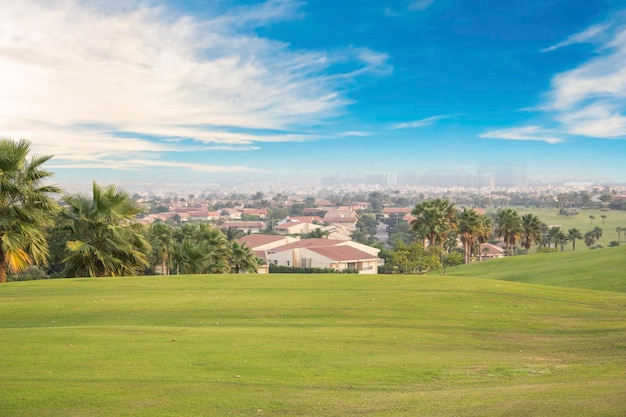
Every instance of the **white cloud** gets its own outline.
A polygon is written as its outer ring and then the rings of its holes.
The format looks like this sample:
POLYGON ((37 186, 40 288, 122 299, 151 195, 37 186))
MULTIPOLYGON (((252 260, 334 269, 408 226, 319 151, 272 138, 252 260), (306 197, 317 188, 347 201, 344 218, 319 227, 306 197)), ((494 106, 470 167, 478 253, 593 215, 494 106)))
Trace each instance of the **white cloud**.
POLYGON ((431 6, 434 1, 435 0, 411 0, 408 5, 408 9, 411 10, 424 10, 431 6))
POLYGON ((394 130, 398 129, 413 128, 419 128, 431 125, 437 122, 437 121, 451 117, 450 115, 437 115, 426 118, 414 121, 408 122, 398 123, 391 126, 390 129, 394 130))
POLYGON ((551 130, 536 126, 496 130, 485 133, 480 137, 516 140, 541 140, 551 143, 561 142, 563 137, 574 135, 605 139, 626 138, 626 23, 621 19, 624 15, 616 15, 610 22, 595 25, 543 51, 547 52, 579 43, 590 43, 595 45, 595 56, 575 68, 556 75, 552 78, 550 90, 546 92, 543 102, 530 110, 544 112, 547 117, 551 119, 551 130))
POLYGON ((575 44, 592 42, 605 33, 609 26, 608 24, 599 24, 590 27, 583 31, 570 36, 566 40, 556 44, 550 47, 543 49, 542 52, 549 52, 565 47, 575 44))
POLYGON ((350 102, 338 92, 342 80, 338 75, 349 78, 366 73, 384 73, 389 71, 387 55, 363 48, 348 48, 345 55, 316 51, 292 51, 287 44, 259 37, 250 29, 271 22, 297 18, 300 1, 272 0, 253 6, 239 8, 201 20, 149 3, 116 1, 104 3, 74 0, 46 1, 24 0, 4 4, 0 10, 0 67, 3 73, 0 88, 0 136, 31 139, 37 152, 54 154, 56 159, 109 163, 100 155, 117 155, 122 159, 129 153, 169 153, 184 150, 171 139, 186 138, 197 144, 208 144, 220 149, 255 149, 254 143, 311 140, 311 135, 237 133, 203 128, 208 125, 242 128, 250 132, 259 129, 288 130, 317 123, 340 112, 350 102), (353 71, 332 76, 334 65, 345 59, 351 60, 353 71), (117 132, 132 132, 147 139, 121 137, 117 132))
POLYGON ((544 129, 539 126, 526 126, 524 127, 518 127, 502 129, 492 130, 484 133, 478 136, 483 138, 492 139, 516 140, 523 141, 541 141, 553 144, 563 142, 564 140, 553 133, 544 129))

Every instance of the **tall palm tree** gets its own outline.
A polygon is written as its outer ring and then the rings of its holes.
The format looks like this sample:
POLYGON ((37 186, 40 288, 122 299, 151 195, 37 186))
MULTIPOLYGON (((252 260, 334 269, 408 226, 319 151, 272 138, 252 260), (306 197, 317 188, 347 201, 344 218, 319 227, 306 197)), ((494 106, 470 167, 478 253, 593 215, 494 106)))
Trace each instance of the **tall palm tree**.
POLYGON ((535 215, 531 213, 527 213, 521 217, 522 228, 521 245, 525 248, 527 255, 533 242, 537 244, 541 242, 541 222, 539 218, 535 215))
POLYGON ((583 239, 583 237, 582 233, 579 229, 575 228, 573 228, 568 230, 568 240, 572 242, 572 250, 575 251, 575 246, 576 240, 583 239))
POLYGON ((592 231, 597 241, 598 240, 602 237, 603 233, 603 229, 598 226, 596 226, 592 231))
POLYGON ((621 234, 625 229, 621 228, 623 227, 618 226, 616 229, 616 231, 618 235, 618 243, 621 242, 621 234))
POLYGON ((148 265, 147 254, 150 250, 150 246, 143 234, 143 227, 134 221, 136 217, 142 210, 127 193, 112 185, 102 188, 94 180, 91 196, 76 194, 65 196, 64 200, 69 208, 65 211, 66 227, 75 239, 67 241, 68 256, 64 259, 66 276, 88 276, 93 277, 139 275, 148 265))
POLYGON ((464 209, 458 216, 458 232, 460 239, 463 244, 464 248, 465 257, 464 261, 467 265, 470 261, 472 249, 482 231, 483 223, 479 214, 473 209, 464 209))
POLYGON ((584 235, 584 241, 586 245, 590 248, 596 243, 595 233, 594 235, 593 231, 587 231, 584 235))
POLYGON ((480 245, 488 242, 491 237, 493 231, 493 227, 491 218, 485 214, 480 214, 479 217, 480 223, 480 227, 479 232, 477 238, 478 244, 479 261, 483 260, 482 259, 482 252, 480 249, 480 245))
POLYGON ((27 140, 14 141, 9 139, 0 139, 0 283, 6 282, 8 270, 16 273, 25 270, 30 264, 46 264, 48 255, 48 247, 45 232, 46 227, 52 224, 53 217, 60 209, 50 194, 60 192, 59 187, 43 184, 52 174, 41 167, 53 156, 33 156, 27 159, 32 147, 27 140))
POLYGON ((426 201, 416 205, 412 212, 416 218, 412 221, 411 226, 418 234, 423 241, 424 248, 427 241, 432 245, 437 245, 442 248, 444 243, 448 238, 449 234, 457 229, 457 223, 456 210, 453 204, 444 199, 439 198, 426 201))
POLYGON ((496 220, 497 224, 496 230, 498 237, 503 237, 504 239, 506 252, 510 255, 517 240, 521 236, 522 230, 522 224, 521 219, 517 212, 509 207, 505 209, 501 209, 497 212, 497 216, 496 220))
POLYGON ((169 275, 169 266, 171 258, 171 250, 173 242, 172 237, 172 228, 162 221, 151 225, 149 228, 147 233, 149 242, 152 248, 153 267, 155 262, 160 263, 161 269, 163 275, 169 275))

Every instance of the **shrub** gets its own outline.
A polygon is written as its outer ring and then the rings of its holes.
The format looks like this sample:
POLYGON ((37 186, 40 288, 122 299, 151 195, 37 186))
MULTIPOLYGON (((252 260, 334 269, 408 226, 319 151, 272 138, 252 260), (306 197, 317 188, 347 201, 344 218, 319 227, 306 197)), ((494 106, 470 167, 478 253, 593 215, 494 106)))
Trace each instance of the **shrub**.
POLYGON ((615 247, 620 245, 620 243, 618 241, 614 240, 615 241, 611 241, 608 246, 611 247, 615 247))
POLYGON ((45 273, 45 272, 35 265, 30 265, 27 269, 16 275, 12 275, 7 278, 7 281, 14 281, 12 282, 21 281, 26 281, 47 279, 51 278, 45 273))

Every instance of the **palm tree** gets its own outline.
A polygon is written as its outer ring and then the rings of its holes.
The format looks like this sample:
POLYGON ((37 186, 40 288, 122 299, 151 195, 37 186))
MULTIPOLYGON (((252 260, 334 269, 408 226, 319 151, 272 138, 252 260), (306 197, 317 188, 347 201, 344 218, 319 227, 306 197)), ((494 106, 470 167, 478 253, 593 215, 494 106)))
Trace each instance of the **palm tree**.
POLYGON ((443 243, 448 239, 448 235, 457 228, 457 220, 455 206, 447 200, 437 198, 437 199, 425 201, 416 205, 411 214, 417 217, 411 223, 412 228, 415 230, 423 241, 423 247, 426 247, 427 240, 432 245, 437 245, 443 248, 443 243))
POLYGON ((169 275, 169 265, 171 258, 171 248, 173 243, 172 236, 172 228, 163 222, 159 222, 151 225, 148 231, 148 239, 152 249, 152 256, 153 260, 161 263, 161 270, 163 275, 169 275))
POLYGON ((595 220, 595 216, 593 215, 589 215, 589 218, 591 222, 591 224, 593 224, 593 220, 595 220))
POLYGON ((603 214, 604 215, 599 216, 602 218, 602 224, 604 224, 605 220, 607 217, 607 216, 603 214))
POLYGON ((205 223, 186 224, 181 230, 174 248, 173 259, 178 273, 194 274, 217 273, 228 273, 231 269, 229 258, 230 252, 227 239, 219 229, 213 228, 205 223))
POLYGON ((64 259, 66 276, 86 276, 95 277, 136 275, 142 273, 144 268, 149 265, 147 258, 150 246, 143 234, 142 226, 134 221, 136 217, 142 210, 127 193, 112 185, 102 188, 94 181, 92 189, 92 196, 77 194, 65 196, 64 200, 69 207, 64 214, 67 228, 75 239, 67 242, 68 256, 64 259))
POLYGON ((573 228, 568 230, 568 240, 572 242, 572 250, 575 251, 575 244, 577 239, 583 239, 583 236, 580 230, 576 228, 573 228))
POLYGON ((618 226, 616 229, 616 231, 618 235, 618 243, 621 242, 621 232, 625 230, 624 229, 618 226))
POLYGON ((480 216, 474 209, 464 209, 458 216, 458 232, 460 239, 463 244, 464 248, 465 257, 464 261, 466 264, 470 262, 472 248, 474 247, 483 226, 480 216))
POLYGON ((533 242, 537 244, 541 242, 541 222, 539 218, 533 214, 529 213, 524 215, 521 219, 522 225, 522 238, 521 243, 526 250, 527 255, 533 242))
POLYGON ((549 229, 547 236, 548 240, 548 242, 549 246, 551 242, 554 242, 555 246, 555 250, 556 249, 558 248, 558 244, 561 243, 565 235, 564 234, 560 227, 553 227, 549 229))
POLYGON ((233 271, 238 274, 244 272, 249 272, 253 273, 256 272, 260 260, 256 254, 247 246, 245 244, 234 241, 230 245, 231 252, 230 257, 231 264, 233 271))
POLYGON ((497 226, 496 231, 498 237, 503 237, 504 239, 506 252, 510 255, 512 253, 511 249, 514 247, 517 240, 521 235, 522 231, 522 224, 521 219, 516 211, 510 208, 502 209, 497 212, 497 220, 496 218, 497 226))
POLYGON ((596 242, 595 234, 592 232, 594 231, 589 231, 585 233, 584 238, 584 242, 590 249, 596 242))
POLYGON ((597 226, 591 231, 593 232, 596 239, 597 240, 598 240, 602 237, 603 233, 603 229, 597 226))
POLYGON ((493 227, 492 222, 490 217, 485 214, 479 214, 480 224, 480 230, 477 238, 479 246, 479 261, 483 260, 482 259, 482 252, 480 249, 480 245, 488 242, 490 238, 493 231, 493 227))
POLYGON ((17 142, 9 139, 0 139, 0 283, 6 282, 8 270, 16 273, 24 270, 31 264, 46 264, 48 255, 48 247, 45 232, 46 227, 52 224, 54 215, 60 210, 50 194, 61 192, 56 186, 42 184, 53 175, 41 167, 53 156, 34 156, 27 160, 28 155, 31 151, 30 142, 23 139, 17 142))
POLYGON ((305 238, 328 238, 330 234, 331 233, 327 230, 322 230, 322 228, 316 228, 309 233, 302 237, 305 238))

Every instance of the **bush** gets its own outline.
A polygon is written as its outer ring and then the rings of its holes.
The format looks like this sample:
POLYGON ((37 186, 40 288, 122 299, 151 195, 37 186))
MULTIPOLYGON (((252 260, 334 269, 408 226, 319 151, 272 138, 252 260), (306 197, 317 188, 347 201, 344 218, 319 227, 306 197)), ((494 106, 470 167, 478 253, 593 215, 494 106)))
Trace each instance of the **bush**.
POLYGON ((356 269, 348 269, 340 271, 335 269, 327 268, 305 268, 291 267, 269 264, 269 273, 287 273, 310 274, 318 274, 322 273, 329 274, 357 274, 360 272, 356 269))
POLYGON ((7 281, 11 282, 22 281, 40 280, 44 279, 48 279, 50 278, 45 272, 35 265, 30 265, 27 269, 16 275, 11 275, 7 277, 7 281))
POLYGON ((618 241, 614 240, 615 241, 611 241, 608 246, 611 247, 615 247, 620 245, 620 243, 618 241))

